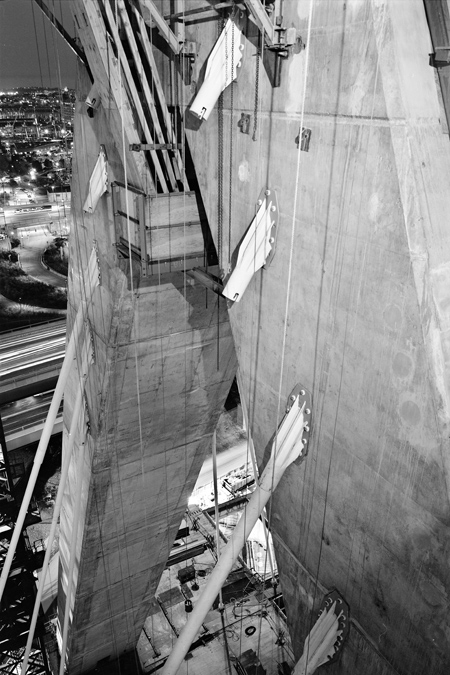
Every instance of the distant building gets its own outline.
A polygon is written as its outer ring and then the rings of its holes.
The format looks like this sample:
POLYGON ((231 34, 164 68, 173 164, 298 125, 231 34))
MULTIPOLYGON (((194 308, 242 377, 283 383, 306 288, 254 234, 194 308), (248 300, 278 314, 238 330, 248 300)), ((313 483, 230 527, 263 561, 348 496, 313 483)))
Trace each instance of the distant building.
POLYGON ((61 114, 61 121, 65 123, 72 123, 74 115, 74 106, 72 102, 68 101, 63 101, 60 106, 61 114))
POLYGON ((54 203, 71 203, 71 189, 70 185, 61 185, 59 186, 55 186, 53 189, 47 190, 47 195, 49 202, 54 203))

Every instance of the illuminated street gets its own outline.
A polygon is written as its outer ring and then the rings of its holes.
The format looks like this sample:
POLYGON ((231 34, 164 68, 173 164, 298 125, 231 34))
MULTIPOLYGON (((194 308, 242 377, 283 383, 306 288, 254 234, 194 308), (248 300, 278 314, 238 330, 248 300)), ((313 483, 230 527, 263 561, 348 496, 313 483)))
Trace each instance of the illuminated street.
POLYGON ((3 335, 0 346, 0 391, 5 391, 29 382, 47 378, 51 375, 58 374, 64 357, 66 326, 65 321, 57 321, 38 326, 3 335))

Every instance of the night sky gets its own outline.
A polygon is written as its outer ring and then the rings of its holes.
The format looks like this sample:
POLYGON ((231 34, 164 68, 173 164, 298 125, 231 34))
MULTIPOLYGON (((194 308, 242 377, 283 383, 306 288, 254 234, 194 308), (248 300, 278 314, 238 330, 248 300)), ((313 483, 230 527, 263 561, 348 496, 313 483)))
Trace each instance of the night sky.
MULTIPOLYGON (((66 87, 73 88, 75 81, 75 69, 76 57, 56 31, 33 0, 0 0, 0 92, 23 86, 66 87)), ((73 21, 70 9, 70 0, 45 0, 45 4, 56 16, 70 35, 74 36, 73 21)))

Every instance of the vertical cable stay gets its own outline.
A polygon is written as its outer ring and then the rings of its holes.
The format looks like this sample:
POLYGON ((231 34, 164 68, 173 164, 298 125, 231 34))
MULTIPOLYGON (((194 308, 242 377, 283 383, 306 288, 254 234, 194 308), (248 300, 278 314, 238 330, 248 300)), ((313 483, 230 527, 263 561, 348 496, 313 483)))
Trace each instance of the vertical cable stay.
MULTIPOLYGON (((77 478, 74 505, 74 509, 69 551, 69 564, 66 593, 66 601, 62 637, 61 657, 59 675, 64 675, 70 615, 72 610, 72 588, 73 584, 76 558, 76 547, 78 540, 78 532, 80 516, 83 479, 82 481, 83 472, 82 468, 85 457, 84 449, 85 443, 85 438, 87 429, 84 429, 83 438, 78 449, 78 456, 76 466, 76 474, 77 478)), ((73 449, 73 442, 69 436, 69 446, 67 449, 66 465, 68 466, 71 458, 69 452, 73 449)), ((75 413, 80 405, 78 398, 83 396, 83 390, 79 387, 76 403, 75 413)), ((75 422, 75 429, 78 423, 78 416, 73 415, 72 424, 75 422)))
POLYGON ((19 537, 21 532, 40 468, 44 459, 48 443, 58 411, 74 358, 77 344, 84 320, 84 311, 82 307, 77 313, 74 326, 66 351, 61 370, 44 427, 35 456, 32 469, 17 519, 14 531, 2 571, 0 579, 0 600, 1 600, 9 573, 19 537))
MULTIPOLYGON (((220 536, 219 513, 218 488, 217 463, 216 431, 214 430, 212 438, 212 455, 214 496, 216 535, 216 540, 217 560, 219 560, 220 554, 220 536)), ((223 605, 222 588, 219 589, 219 608, 222 614, 223 612, 223 605)))
MULTIPOLYGON (((187 469, 188 461, 188 453, 187 430, 188 423, 187 414, 187 406, 190 390, 188 382, 188 364, 187 345, 185 345, 184 354, 184 389, 183 393, 184 401, 183 411, 184 415, 184 480, 186 481, 188 473, 187 469)), ((185 161, 186 142, 185 127, 185 100, 184 83, 181 75, 177 80, 181 89, 180 113, 181 131, 181 154, 183 165, 185 161)), ((184 321, 183 329, 187 337, 189 315, 189 305, 187 297, 187 279, 186 274, 183 274, 184 321)), ((186 269, 186 193, 184 189, 183 194, 183 269, 186 269)), ((179 54, 177 57, 180 61, 180 67, 182 58, 179 54)), ((184 6, 182 19, 184 24, 184 6)), ((187 567, 188 561, 186 557, 185 566, 187 567)), ((192 362, 190 372, 193 372, 192 362)), ((189 671, 189 663, 186 670, 189 671)), ((193 358, 192 353, 189 358, 193 358)))
MULTIPOLYGON (((142 493, 144 496, 143 504, 144 510, 144 522, 147 530, 149 521, 148 516, 147 500, 145 498, 145 493, 146 475, 144 469, 144 459, 145 453, 142 424, 141 394, 140 385, 140 369, 137 344, 138 332, 137 328, 134 329, 134 351, 135 373, 135 384, 136 388, 139 432, 140 466, 141 471, 142 493)), ((146 237, 146 232, 148 227, 146 220, 148 199, 146 195, 140 200, 139 219, 144 221, 141 230, 141 236, 146 237)), ((146 258, 145 263, 145 269, 147 266, 148 256, 146 242, 140 241, 141 251, 141 258, 143 246, 146 258)), ((130 243, 130 234, 129 229, 130 223, 128 205, 126 209, 127 217, 127 236, 130 243)), ((141 80, 145 80, 144 63, 140 60, 141 76, 141 80)), ((135 15, 138 21, 143 18, 134 6, 135 15)), ((145 174, 145 179, 144 190, 146 194, 148 190, 147 181, 147 174, 145 174)), ((132 259, 129 251, 130 269, 132 279, 132 259)), ((145 25, 140 24, 140 30, 144 29, 145 37, 147 37, 145 25)), ((139 337, 140 335, 140 320, 138 312, 136 318, 139 322, 139 337)), ((127 186, 127 179, 125 173, 125 186, 127 186)), ((154 100, 153 90, 151 94, 151 99, 154 100)), ((123 116, 122 118, 122 130, 124 127, 123 116)), ((122 143, 124 139, 124 134, 122 131, 122 143)), ((128 198, 128 191, 126 188, 127 196, 128 198)), ((131 294, 133 292, 131 285, 131 294)))
MULTIPOLYGON (((84 244, 86 248, 86 244, 87 232, 88 228, 85 224, 83 228, 75 228, 75 241, 80 259, 81 261, 81 256, 80 233, 84 240, 84 244)), ((110 624, 112 632, 112 638, 115 639, 115 634, 114 623, 112 619, 111 599, 109 594, 107 594, 107 602, 109 610, 110 624)), ((101 318, 103 322, 103 328, 106 329, 103 304, 101 295, 99 295, 100 310, 101 318)), ((88 150, 86 146, 86 139, 84 133, 84 126, 81 124, 81 130, 85 153, 82 155, 86 158, 88 155, 88 150)), ((89 225, 93 228, 95 236, 96 220, 92 218, 92 221, 89 225)), ((82 289, 85 293, 86 281, 84 275, 82 281, 82 289)), ((104 554, 102 537, 100 535, 100 545, 102 554, 104 554)), ((81 210, 81 216, 84 225, 85 219, 83 212, 81 210)), ((70 617, 70 605, 66 616, 70 617)), ((79 192, 81 189, 79 183, 78 185, 79 192)), ((127 555, 127 562, 129 566, 128 555, 127 555)), ((104 424, 108 424, 108 420, 106 420, 104 424)), ((130 634, 130 630, 128 626, 128 634, 130 634)), ((114 507, 114 496, 113 498, 113 509, 114 507)), ((106 373, 104 377, 108 377, 106 373)), ((108 410, 108 406, 106 406, 106 410, 108 410)), ((105 575, 107 572, 105 568, 105 575)), ((119 664, 119 671, 120 669, 120 662, 119 664)), ((97 504, 95 501, 95 507, 97 504)), ((65 618, 66 621, 69 620, 65 618)))
MULTIPOLYGON (((188 429, 187 408, 189 393, 188 363, 187 350, 185 347, 184 352, 185 382, 184 385, 184 415, 185 419, 184 430, 184 471, 185 481, 187 480, 188 472, 187 466, 188 450, 187 427, 188 429)), ((185 116, 186 111, 185 102, 185 90, 182 75, 179 79, 181 90, 181 132, 182 136, 181 141, 182 175, 185 175, 186 145, 186 139, 185 116)), ((183 269, 186 270, 186 191, 184 188, 183 193, 183 269)), ((185 315, 185 325, 186 336, 189 325, 189 304, 187 296, 187 276, 183 273, 183 288, 185 315)), ((194 379, 195 375, 192 361, 194 357, 191 351, 190 356, 190 368, 189 370, 192 374, 191 388, 195 387, 194 379)), ((183 5, 183 15, 182 17, 184 29, 184 2, 183 5)), ((189 662, 187 665, 187 671, 189 674, 189 662)), ((179 55, 178 58, 182 61, 183 57, 179 55)))
POLYGON ((41 62, 40 53, 39 43, 38 41, 36 21, 35 14, 34 5, 34 1, 31 2, 32 12, 33 23, 36 45, 36 49, 37 53, 38 63, 40 78, 41 88, 44 88, 43 81, 41 62))
MULTIPOLYGON (((85 221, 84 212, 80 209, 78 216, 81 220, 80 227, 77 221, 77 212, 72 210, 73 221, 72 228, 72 238, 73 246, 81 268, 84 255, 81 250, 82 246, 87 252, 91 247, 91 255, 87 263, 87 274, 83 274, 74 278, 72 284, 72 291, 75 298, 79 295, 78 311, 81 311, 86 320, 90 299, 99 281, 100 270, 95 241, 93 249, 91 245, 92 241, 88 233, 88 227, 85 221)), ((84 158, 84 164, 85 174, 87 170, 88 151, 84 127, 82 123, 80 129, 83 152, 76 154, 75 159, 78 168, 80 155, 84 158)), ((100 317, 105 331, 105 319, 102 294, 97 295, 96 314, 100 317)), ((79 181, 73 181, 72 190, 79 204, 83 204, 83 197, 81 193, 81 186, 79 181)), ((76 348, 76 356, 78 364, 83 362, 83 356, 80 349, 76 348)), ((77 529, 72 527, 72 539, 77 536, 77 529)), ((83 383, 80 378, 79 388, 83 389, 83 383)), ((95 219, 92 223, 95 237, 95 219)), ((84 171, 75 172, 75 176, 84 171)), ((70 616, 70 605, 68 611, 70 616)), ((68 300, 70 306, 70 296, 68 300)))
MULTIPOLYGON (((230 132, 229 155, 229 188, 228 219, 228 245, 227 268, 227 274, 231 268, 231 243, 232 221, 232 205, 233 171, 233 149, 234 127, 233 121, 234 109, 234 82, 232 78, 230 85, 230 132)), ((235 58, 235 18, 236 6, 234 3, 233 6, 231 16, 231 73, 233 78, 235 58)))
MULTIPOLYGON (((374 113, 375 109, 376 93, 378 85, 380 69, 380 52, 378 49, 374 82, 372 92, 372 100, 369 130, 368 134, 369 138, 367 142, 369 144, 372 138, 374 113)), ((345 583, 344 593, 346 593, 348 585, 352 559, 353 555, 353 540, 347 565, 347 573, 345 583)), ((359 225, 362 221, 360 216, 363 206, 363 200, 364 190, 361 188, 357 221, 358 225, 357 233, 359 230, 359 225)), ((380 30, 380 35, 384 38, 386 31, 386 13, 384 9, 382 16, 380 30)), ((342 381, 342 371, 344 367, 344 361, 347 342, 348 316, 347 317, 345 327, 345 333, 343 357, 341 376, 342 381)), ((364 186, 366 181, 366 174, 368 159, 368 152, 365 158, 362 181, 362 186, 364 186)), ((352 267, 351 278, 353 283, 355 268, 356 252, 357 250, 355 245, 352 263, 352 267)), ((322 527, 322 538, 324 533, 326 510, 327 502, 325 500, 325 509, 322 527)), ((337 419, 336 418, 333 433, 333 448, 335 439, 337 419)), ((359 517, 359 510, 357 510, 355 521, 355 530, 359 517)), ((388 523, 391 515, 391 504, 389 507, 387 521, 388 523)), ((374 508, 374 503, 372 502, 370 513, 371 520, 374 508)), ((319 562, 317 570, 317 578, 319 572, 321 559, 319 555, 319 562)), ((365 261, 367 248, 365 246, 364 251, 363 260, 365 261)), ((320 555, 321 555, 323 539, 321 539, 320 555)), ((376 484, 379 482, 379 475, 377 475, 376 484)), ((384 449, 380 459, 381 463, 384 453, 384 449)), ((328 478, 327 483, 326 494, 328 494, 328 478)), ((331 456, 330 463, 329 472, 331 465, 331 456)), ((385 531, 389 528, 386 526, 385 531)), ((357 305, 356 311, 359 309, 357 305)))
MULTIPOLYGON (((123 91, 122 68, 119 67, 119 111, 121 122, 121 136, 124 174, 126 215, 126 222, 128 242, 128 249, 130 272, 130 287, 131 299, 135 300, 135 292, 133 276, 133 261, 131 245, 131 223, 129 213, 128 166, 127 155, 125 141, 125 122, 123 114, 124 101, 123 100, 123 91)), ((114 0, 114 14, 111 13, 111 30, 114 24, 114 32, 116 39, 116 46, 120 52, 124 50, 120 41, 119 26, 119 13, 118 0, 114 0)), ((136 379, 137 391, 137 404, 140 438, 142 444, 142 433, 139 382, 136 379)), ((136 378, 138 377, 137 349, 136 340, 136 329, 134 332, 134 350, 136 378)), ((126 562, 131 593, 131 587, 130 564, 127 545, 125 546, 126 552, 126 562)), ((114 633, 114 623, 112 613, 110 597, 108 593, 110 615, 111 623, 114 633)), ((133 632, 129 625, 129 619, 127 614, 126 620, 128 636, 133 632)), ((122 514, 123 515, 122 489, 118 492, 120 493, 119 501, 122 514)), ((118 533, 116 533, 116 539, 119 552, 120 550, 118 533)), ((117 659, 119 670, 121 669, 119 655, 117 653, 117 659)), ((113 508, 115 507, 114 496, 112 491, 113 508)), ((118 472, 119 485, 121 484, 120 479, 120 472, 118 472)), ((126 543, 126 530, 124 533, 126 543)))
MULTIPOLYGON (((321 537, 319 547, 319 554, 315 576, 315 580, 313 604, 315 603, 318 587, 319 572, 321 563, 328 502, 328 495, 331 476, 331 470, 337 423, 337 413, 334 421, 334 425, 330 456, 328 464, 324 507, 322 519, 321 537)), ((375 101, 375 93, 377 88, 379 67, 379 53, 378 55, 377 64, 374 84, 370 125, 369 128, 369 136, 371 135, 375 101)), ((344 363, 346 347, 346 338, 348 323, 348 317, 346 318, 343 357, 341 366, 340 383, 338 393, 338 403, 340 396, 344 363)), ((324 397, 323 395, 318 416, 317 433, 317 437, 320 438, 321 425, 324 402, 324 397)), ((340 283, 342 270, 342 263, 338 274, 336 256, 334 262, 334 268, 332 276, 333 281, 338 276, 338 288, 340 283)), ((305 655, 307 668, 311 659, 314 655, 309 653, 310 647, 310 642, 308 641, 305 655)), ((352 264, 351 280, 353 279, 355 266, 356 247, 355 247, 352 264)), ((363 173, 362 181, 364 186, 367 164, 367 155, 366 157, 363 173)), ((313 616, 313 611, 310 612, 309 626, 310 632, 314 621, 313 616)), ((352 550, 347 566, 347 584, 351 560, 352 550)), ((359 212, 361 212, 363 191, 361 188, 361 196, 359 208, 359 212)), ((341 203, 341 212, 339 218, 339 223, 341 221, 343 205, 341 203)), ((316 371, 314 373, 314 384, 317 380, 316 371)), ((329 318, 331 328, 334 322, 329 318)), ((383 21, 382 32, 384 29, 384 15, 383 21)), ((352 146, 349 141, 349 148, 352 146)), ((336 409, 339 410, 339 403, 336 409)), ((361 218, 358 218, 358 224, 361 218)), ((311 498, 311 504, 314 497, 311 498)), ((308 528, 308 537, 309 535, 309 526, 308 528)))
MULTIPOLYGON (((66 162, 68 156, 67 133, 65 117, 63 114, 63 91, 61 73, 60 54, 58 45, 55 34, 56 32, 56 28, 53 23, 51 33, 52 35, 53 49, 57 66, 57 81, 59 89, 59 98, 60 120, 63 126, 64 132, 64 145, 66 153, 66 162)), ((56 19, 56 13, 55 0, 52 0, 53 6, 53 14, 56 19)), ((62 20, 62 15, 61 0, 59 3, 61 20, 62 20)), ((32 0, 33 5, 34 0, 32 0)))
MULTIPOLYGON (((77 429, 80 419, 84 395, 84 386, 83 386, 79 386, 72 416, 68 439, 68 444, 62 459, 62 469, 55 503, 53 513, 51 526, 47 541, 46 550, 33 611, 22 667, 22 671, 21 675, 25 675, 32 646, 36 626, 47 573, 50 560, 53 542, 60 513, 73 450, 75 442, 77 429)), ((85 350, 85 362, 81 364, 81 378, 84 385, 87 377, 88 366, 93 361, 93 352, 88 335, 84 340, 85 350)), ((79 474, 79 482, 81 482, 81 474, 79 474)), ((64 654, 65 650, 60 653, 64 654)))
MULTIPOLYGON (((252 332, 250 338, 250 353, 249 360, 250 366, 248 376, 248 404, 245 400, 245 391, 241 373, 238 368, 238 385, 240 389, 243 402, 242 407, 247 428, 247 458, 249 453, 252 461, 255 482, 257 486, 260 479, 255 450, 253 443, 252 432, 255 412, 256 388, 256 380, 257 360, 256 356, 258 352, 259 332, 257 328, 258 320, 255 315, 258 311, 256 301, 252 302, 251 317, 252 332), (254 383, 252 392, 252 378, 254 383)), ((256 164, 259 168, 262 164, 262 141, 263 137, 257 123, 257 113, 261 120, 262 102, 262 97, 258 97, 259 89, 259 78, 255 90, 255 96, 253 141, 257 141, 257 160, 256 164)), ((264 55, 265 41, 263 35, 258 31, 258 46, 262 42, 261 53, 257 45, 256 50, 256 70, 259 77, 259 60, 263 61, 264 55)), ((256 237, 254 240, 253 275, 256 271, 256 237)), ((254 210, 254 218, 257 218, 258 207, 255 201, 254 210)), ((258 624, 260 638, 262 627, 261 619, 258 624)), ((266 550, 265 569, 267 562, 267 552, 266 550)), ((258 640, 258 649, 257 656, 260 657, 258 640)), ((273 95, 272 93, 271 105, 273 105, 273 95)), ((260 289, 263 280, 260 278, 260 289)), ((246 510, 242 516, 246 518, 246 510)))
MULTIPOLYGON (((276 422, 276 429, 278 430, 281 411, 281 406, 286 346, 288 321, 290 301, 290 296, 292 280, 293 253, 295 240, 297 205, 299 190, 299 184, 301 164, 301 152, 299 143, 296 168, 294 196, 294 204, 292 220, 287 281, 285 300, 284 323, 281 356, 276 422)), ((310 49, 310 43, 314 0, 310 0, 309 9, 305 60, 300 122, 300 129, 302 129, 305 111, 305 107, 310 49)), ((276 450, 269 460, 269 464, 272 463, 272 481, 274 480, 275 474, 275 464, 276 450)), ((271 530, 272 508, 272 501, 269 506, 268 523, 268 529, 271 530)), ((274 443, 276 448, 278 440, 278 431, 276 431, 274 443)))
POLYGON ((43 33, 44 33, 45 47, 47 59, 47 63, 49 79, 49 86, 51 87, 52 80, 51 73, 49 56, 47 39, 46 24, 43 13, 42 15, 43 33))
MULTIPOLYGON (((217 115, 218 133, 218 182, 217 205, 217 244, 218 274, 219 278, 223 278, 224 274, 223 253, 223 201, 224 203, 223 188, 224 160, 224 116, 223 112, 224 108, 223 96, 223 92, 221 92, 218 99, 217 115)), ((217 305, 217 343, 216 356, 217 370, 220 370, 220 303, 218 300, 217 305)), ((217 27, 217 37, 221 35, 224 25, 224 17, 219 15, 217 27)))

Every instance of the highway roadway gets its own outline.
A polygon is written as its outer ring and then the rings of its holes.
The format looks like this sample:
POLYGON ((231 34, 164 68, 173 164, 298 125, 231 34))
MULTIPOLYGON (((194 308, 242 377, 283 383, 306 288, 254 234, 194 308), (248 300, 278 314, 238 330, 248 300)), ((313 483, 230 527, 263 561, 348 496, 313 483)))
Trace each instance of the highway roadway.
MULTIPOLYGON (((10 235, 19 237, 26 236, 29 231, 34 232, 35 228, 40 227, 50 234, 52 232, 58 235, 67 234, 69 230, 71 221, 70 210, 70 205, 54 205, 52 209, 40 211, 21 212, 17 213, 10 211, 5 211, 0 214, 0 224, 10 235)), ((35 205, 39 208, 39 203, 35 205)))
MULTIPOLYGON (((50 221, 54 221, 60 218, 64 221, 64 217, 69 217, 70 213, 70 205, 53 204, 51 209, 39 210, 41 205, 38 203, 31 206, 37 210, 24 211, 16 213, 12 210, 3 211, 0 215, 0 224, 15 227, 22 225, 29 225, 34 222, 44 223, 50 221)), ((18 204, 17 209, 22 208, 18 204)))
MULTIPOLYGON (((53 390, 36 396, 29 397, 0 408, 0 412, 5 436, 7 438, 37 426, 41 427, 46 419, 53 395, 53 390)), ((59 410, 58 417, 61 417, 63 404, 61 403, 59 410)))
POLYGON ((64 356, 65 350, 66 322, 64 318, 63 320, 14 331, 0 335, 0 392, 4 392, 24 384, 31 379, 35 381, 40 378, 49 377, 60 369, 64 356))

